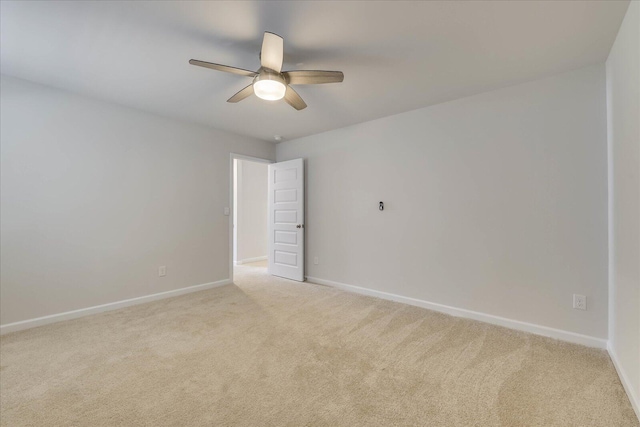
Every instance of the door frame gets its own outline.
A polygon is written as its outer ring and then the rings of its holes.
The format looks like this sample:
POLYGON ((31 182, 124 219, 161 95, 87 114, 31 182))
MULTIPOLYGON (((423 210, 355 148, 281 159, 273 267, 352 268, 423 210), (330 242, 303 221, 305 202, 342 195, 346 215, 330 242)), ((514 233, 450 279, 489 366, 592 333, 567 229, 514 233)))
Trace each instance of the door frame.
POLYGON ((233 235, 234 231, 233 226, 233 220, 235 215, 234 208, 234 193, 233 189, 234 183, 234 160, 245 160, 254 162, 271 164, 276 162, 273 160, 244 155, 232 152, 230 153, 229 174, 229 218, 228 222, 229 226, 229 280, 233 283, 234 279, 233 248, 233 235))

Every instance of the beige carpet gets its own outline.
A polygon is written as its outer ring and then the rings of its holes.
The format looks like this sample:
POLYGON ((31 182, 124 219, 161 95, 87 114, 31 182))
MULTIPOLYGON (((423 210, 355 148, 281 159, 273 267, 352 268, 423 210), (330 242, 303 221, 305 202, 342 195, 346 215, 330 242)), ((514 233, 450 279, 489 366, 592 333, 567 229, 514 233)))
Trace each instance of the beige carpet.
POLYGON ((0 418, 2 426, 70 425, 105 426, 125 425, 176 426, 639 426, 607 353, 476 322, 450 317, 423 309, 356 295, 317 285, 292 282, 266 276, 263 269, 250 265, 238 267, 237 284, 12 334, 1 337, 0 418))

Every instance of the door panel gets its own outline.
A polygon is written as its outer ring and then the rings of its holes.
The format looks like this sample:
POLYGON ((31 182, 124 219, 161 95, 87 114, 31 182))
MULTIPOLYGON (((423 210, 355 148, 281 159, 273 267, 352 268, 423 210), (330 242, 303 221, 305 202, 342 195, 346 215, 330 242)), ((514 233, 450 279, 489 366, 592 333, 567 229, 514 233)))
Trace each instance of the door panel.
POLYGON ((269 181, 268 185, 269 227, 269 259, 268 266, 270 274, 298 281, 304 281, 304 171, 303 158, 278 163, 270 164, 268 168, 269 181))

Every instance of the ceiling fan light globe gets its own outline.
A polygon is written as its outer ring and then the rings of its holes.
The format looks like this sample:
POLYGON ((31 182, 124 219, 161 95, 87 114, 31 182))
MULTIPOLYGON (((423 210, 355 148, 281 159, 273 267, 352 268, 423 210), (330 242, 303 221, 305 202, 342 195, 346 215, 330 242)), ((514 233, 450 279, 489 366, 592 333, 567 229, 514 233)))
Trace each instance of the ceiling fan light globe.
POLYGON ((283 83, 276 80, 259 80, 254 83, 254 91, 257 96, 262 99, 271 101, 276 100, 282 99, 284 96, 286 91, 286 87, 283 83))
POLYGON ((284 97, 286 90, 286 85, 284 79, 279 74, 271 72, 268 70, 264 70, 254 79, 253 86, 254 92, 259 98, 272 101, 281 99, 284 97))

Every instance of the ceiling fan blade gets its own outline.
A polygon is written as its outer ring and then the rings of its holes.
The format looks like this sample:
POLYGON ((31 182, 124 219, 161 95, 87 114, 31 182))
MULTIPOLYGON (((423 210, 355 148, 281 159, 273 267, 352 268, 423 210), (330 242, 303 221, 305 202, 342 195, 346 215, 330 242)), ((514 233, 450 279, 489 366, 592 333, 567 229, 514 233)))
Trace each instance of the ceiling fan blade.
POLYGON ((277 72, 281 72, 283 61, 283 38, 271 32, 265 32, 264 35, 260 58, 262 67, 271 69, 277 72))
POLYGON ((250 77, 254 77, 258 74, 252 71, 234 67, 218 64, 192 59, 189 62, 190 64, 221 71, 235 74, 250 77))
POLYGON ((307 107, 306 103, 304 101, 294 89, 289 86, 287 86, 284 98, 286 102, 297 110, 301 110, 307 107))
POLYGON ((336 83, 344 81, 344 73, 337 71, 295 70, 297 71, 287 71, 282 73, 286 81, 290 84, 313 84, 336 83))
POLYGON ((250 84, 244 88, 239 91, 226 101, 232 103, 236 103, 248 97, 254 93, 253 84, 250 84))

